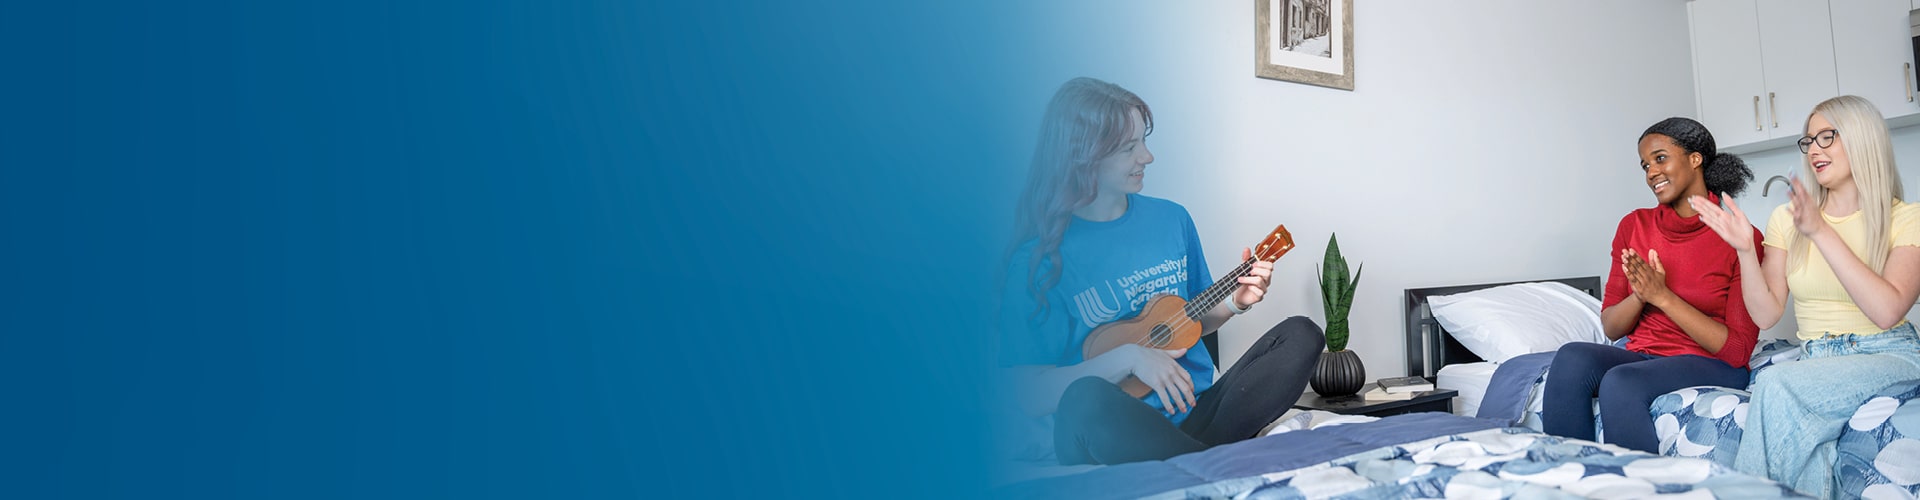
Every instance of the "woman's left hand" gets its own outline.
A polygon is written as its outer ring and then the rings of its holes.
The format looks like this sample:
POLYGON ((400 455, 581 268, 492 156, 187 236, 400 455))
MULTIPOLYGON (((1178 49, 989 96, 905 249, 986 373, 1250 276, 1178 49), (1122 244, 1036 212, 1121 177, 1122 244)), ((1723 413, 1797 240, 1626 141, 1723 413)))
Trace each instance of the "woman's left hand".
POLYGON ((1812 237, 1823 231, 1831 230, 1831 226, 1822 215, 1822 210, 1814 201, 1812 197, 1797 177, 1790 182, 1793 188, 1789 193, 1790 200, 1789 207, 1789 212, 1793 219, 1796 228, 1803 236, 1812 237))
POLYGON ((1658 307, 1672 297, 1672 293, 1664 284, 1666 275, 1663 265, 1659 262, 1657 250, 1649 250, 1649 255, 1644 260, 1633 249, 1624 249, 1622 253, 1622 267, 1633 293, 1645 303, 1658 307))
MULTIPOLYGON (((1234 301, 1233 305, 1239 309, 1246 310, 1262 300, 1269 285, 1273 267, 1273 263, 1265 260, 1256 260, 1248 274, 1238 279, 1240 286, 1229 300, 1234 301)), ((1250 248, 1243 248, 1242 261, 1252 259, 1252 254, 1250 248)))

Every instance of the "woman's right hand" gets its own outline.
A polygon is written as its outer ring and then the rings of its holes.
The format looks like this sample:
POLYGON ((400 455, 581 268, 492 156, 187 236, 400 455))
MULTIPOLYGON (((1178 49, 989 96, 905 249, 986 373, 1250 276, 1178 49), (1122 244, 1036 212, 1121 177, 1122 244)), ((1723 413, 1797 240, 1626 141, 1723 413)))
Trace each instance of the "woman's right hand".
POLYGON ((1755 250, 1754 246, 1752 227, 1747 217, 1730 195, 1722 195, 1722 199, 1727 208, 1723 210, 1718 205, 1703 197, 1695 196, 1689 199, 1690 206, 1698 212, 1702 221, 1734 249, 1738 252, 1750 252, 1755 250))
POLYGON ((1175 361, 1186 353, 1188 349, 1163 350, 1134 345, 1128 345, 1134 358, 1131 371, 1132 375, 1151 388, 1159 398, 1168 414, 1175 414, 1190 411, 1196 403, 1191 375, 1175 361))

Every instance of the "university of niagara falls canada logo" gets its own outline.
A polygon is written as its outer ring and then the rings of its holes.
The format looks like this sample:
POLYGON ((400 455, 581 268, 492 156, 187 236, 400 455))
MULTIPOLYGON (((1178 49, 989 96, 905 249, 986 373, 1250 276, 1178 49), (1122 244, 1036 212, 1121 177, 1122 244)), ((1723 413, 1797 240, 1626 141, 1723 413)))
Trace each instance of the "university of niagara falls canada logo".
POLYGON ((1154 297, 1166 294, 1178 294, 1188 280, 1187 257, 1168 259, 1159 264, 1140 269, 1114 280, 1105 280, 1074 295, 1073 300, 1083 324, 1090 328, 1112 321, 1123 312, 1138 311, 1143 305, 1154 297))

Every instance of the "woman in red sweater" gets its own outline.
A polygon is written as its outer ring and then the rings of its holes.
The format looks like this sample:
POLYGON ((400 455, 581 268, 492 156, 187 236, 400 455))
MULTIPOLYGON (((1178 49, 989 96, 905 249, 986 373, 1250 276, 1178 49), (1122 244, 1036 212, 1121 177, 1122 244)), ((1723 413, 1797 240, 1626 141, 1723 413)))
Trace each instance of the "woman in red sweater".
MULTIPOLYGON (((1743 191, 1753 174, 1739 157, 1716 151, 1713 138, 1704 126, 1691 119, 1676 117, 1658 122, 1643 133, 1638 144, 1641 170, 1659 205, 1632 211, 1620 221, 1612 246, 1612 263, 1603 303, 1603 331, 1612 339, 1628 338, 1625 349, 1603 344, 1575 343, 1564 345, 1555 356, 1544 394, 1543 428, 1549 434, 1592 440, 1594 436, 1593 398, 1598 396, 1607 443, 1656 454, 1658 444, 1649 408, 1655 397, 1681 388, 1704 385, 1745 388, 1749 379, 1747 364, 1759 331, 1747 312, 1741 293, 1741 269, 1735 250, 1706 225, 1687 201, 1695 195, 1718 202, 1720 193, 1731 196, 1743 191)), ((1749 224, 1756 247, 1763 235, 1749 224)))

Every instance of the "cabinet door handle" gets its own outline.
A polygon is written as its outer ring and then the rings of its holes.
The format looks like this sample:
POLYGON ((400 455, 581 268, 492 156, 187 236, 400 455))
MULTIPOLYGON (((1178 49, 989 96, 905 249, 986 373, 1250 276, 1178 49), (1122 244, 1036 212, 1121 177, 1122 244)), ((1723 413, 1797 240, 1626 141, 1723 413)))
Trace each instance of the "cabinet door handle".
POLYGON ((1915 98, 1913 90, 1913 85, 1914 73, 1912 63, 1904 63, 1903 75, 1904 75, 1906 82, 1907 102, 1914 102, 1915 98))
POLYGON ((1756 95, 1753 98, 1753 105, 1756 127, 1756 131, 1763 131, 1764 129, 1761 115, 1760 104, 1760 97, 1756 95))
POLYGON ((1777 107, 1776 96, 1774 92, 1768 92, 1768 105, 1769 115, 1771 119, 1773 128, 1778 128, 1779 126, 1777 115, 1777 107))

